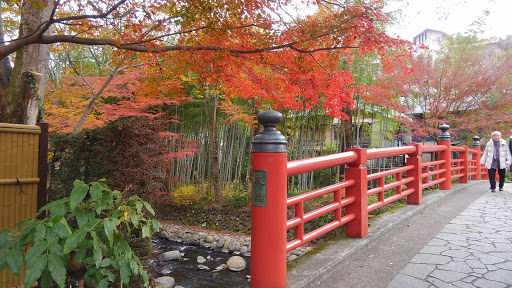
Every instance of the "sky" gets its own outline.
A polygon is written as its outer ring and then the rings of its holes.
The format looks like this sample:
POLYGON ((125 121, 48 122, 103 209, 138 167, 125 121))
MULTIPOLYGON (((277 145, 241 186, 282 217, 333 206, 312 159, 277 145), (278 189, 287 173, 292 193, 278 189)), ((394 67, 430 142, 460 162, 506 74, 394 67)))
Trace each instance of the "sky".
POLYGON ((441 31, 451 34, 463 33, 471 29, 470 24, 482 17, 485 24, 482 28, 485 32, 481 36, 484 38, 496 37, 503 38, 507 35, 512 35, 512 0, 387 0, 388 6, 386 10, 391 11, 396 11, 399 23, 389 28, 390 35, 399 37, 406 40, 412 41, 413 37, 419 34, 426 29, 432 29, 441 31), (489 9, 489 15, 485 17, 483 11, 489 9))

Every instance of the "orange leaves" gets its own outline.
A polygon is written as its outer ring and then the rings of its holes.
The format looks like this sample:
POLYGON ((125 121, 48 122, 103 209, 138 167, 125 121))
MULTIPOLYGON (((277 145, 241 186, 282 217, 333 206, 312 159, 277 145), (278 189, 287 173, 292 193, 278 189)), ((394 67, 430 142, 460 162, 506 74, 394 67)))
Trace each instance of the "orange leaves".
MULTIPOLYGON (((169 98, 166 94, 150 89, 140 83, 146 83, 146 75, 139 69, 131 69, 117 75, 107 88, 103 92, 95 103, 91 112, 88 116, 83 128, 92 128, 104 126, 106 122, 125 117, 136 116, 134 117, 144 116, 151 119, 161 115, 160 107, 167 105, 177 105, 176 101, 169 98)), ((69 76, 63 78, 59 84, 52 83, 45 99, 47 121, 51 123, 52 128, 61 132, 70 132, 77 123, 85 107, 89 102, 92 96, 103 84, 107 77, 73 77, 69 76)))
POLYGON ((326 87, 325 93, 326 97, 324 101, 324 105, 326 113, 326 115, 344 120, 348 120, 348 116, 342 111, 347 108, 354 109, 354 101, 352 97, 354 93, 353 82, 353 78, 350 72, 346 71, 339 71, 328 83, 326 87))
POLYGON ((225 120, 232 124, 234 122, 239 123, 241 122, 243 126, 250 128, 257 124, 257 120, 249 113, 243 110, 243 108, 239 106, 233 105, 232 104, 228 102, 224 102, 219 105, 220 110, 227 115, 227 119, 225 120))
POLYGON ((162 137, 165 138, 170 139, 178 137, 179 134, 166 131, 165 132, 161 132, 157 133, 162 137))
POLYGON ((411 69, 400 66, 392 67, 392 72, 379 78, 379 83, 369 88, 369 94, 375 96, 371 101, 379 101, 379 99, 387 99, 386 106, 412 116, 405 122, 409 130, 413 131, 414 135, 422 137, 429 136, 436 140, 439 124, 449 123, 455 137, 463 138, 491 129, 496 129, 497 123, 511 121, 506 107, 510 107, 510 103, 505 91, 510 91, 510 83, 506 80, 512 70, 512 56, 505 54, 500 55, 492 46, 480 46, 468 39, 463 37, 447 38, 442 50, 421 54, 411 59, 411 69), (414 117, 410 114, 417 115, 421 117, 414 117))
MULTIPOLYGON (((406 42, 388 36, 381 30, 381 25, 388 20, 379 1, 372 0, 355 2, 350 4, 319 0, 302 2, 298 7, 303 9, 305 5, 321 7, 318 12, 305 16, 300 16, 290 12, 297 2, 291 1, 258 0, 252 1, 230 0, 189 0, 177 1, 153 0, 141 1, 126 0, 108 17, 73 19, 64 22, 77 25, 71 27, 72 31, 110 45, 123 49, 154 53, 137 55, 137 60, 145 65, 139 71, 124 74, 106 95, 88 121, 107 121, 123 116, 140 116, 155 117, 161 115, 158 106, 187 102, 191 97, 200 97, 206 88, 213 89, 227 101, 220 106, 230 118, 239 120, 251 125, 251 115, 237 107, 228 104, 231 99, 250 99, 254 105, 270 104, 275 109, 303 110, 321 107, 332 117, 346 117, 342 110, 355 107, 352 96, 359 87, 354 87, 354 80, 349 71, 339 71, 340 62, 349 63, 354 55, 378 54, 383 61, 385 69, 391 71, 398 59, 409 52, 398 48, 406 42)), ((59 10, 61 16, 66 17, 87 11, 105 12, 113 7, 111 1, 100 0, 93 3, 78 2, 78 12, 74 11, 70 1, 59 10)), ((82 101, 87 100, 83 84, 80 91, 82 101)))

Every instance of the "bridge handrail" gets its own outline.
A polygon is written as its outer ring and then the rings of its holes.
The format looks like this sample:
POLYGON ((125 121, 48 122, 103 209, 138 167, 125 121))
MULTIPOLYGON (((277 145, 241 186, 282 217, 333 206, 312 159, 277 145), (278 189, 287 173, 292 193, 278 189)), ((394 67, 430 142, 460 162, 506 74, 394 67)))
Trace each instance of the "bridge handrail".
POLYGON ((468 154, 476 154, 479 152, 475 149, 472 149, 468 148, 468 154))
POLYGON ((355 184, 355 180, 351 179, 346 181, 338 183, 328 186, 320 188, 310 192, 290 197, 287 200, 287 207, 298 204, 299 202, 303 202, 317 198, 325 195, 351 186, 355 184))
POLYGON ((287 162, 287 173, 288 177, 319 170, 330 168, 347 164, 352 162, 357 159, 357 155, 352 151, 309 158, 291 161, 287 162))
POLYGON ((447 150, 447 146, 443 145, 422 145, 422 153, 432 152, 436 152, 445 151, 447 150))
POLYGON ((382 177, 389 176, 395 174, 399 172, 405 172, 414 169, 414 166, 410 165, 406 166, 405 166, 392 169, 375 173, 371 174, 368 175, 367 178, 368 181, 375 180, 382 177))
POLYGON ((466 147, 468 146, 451 146, 451 150, 454 152, 462 152, 466 151, 466 147))
POLYGON ((378 148, 368 149, 367 152, 367 159, 376 159, 389 157, 398 156, 402 155, 409 154, 416 152, 416 147, 414 146, 402 146, 398 147, 394 147, 378 148))

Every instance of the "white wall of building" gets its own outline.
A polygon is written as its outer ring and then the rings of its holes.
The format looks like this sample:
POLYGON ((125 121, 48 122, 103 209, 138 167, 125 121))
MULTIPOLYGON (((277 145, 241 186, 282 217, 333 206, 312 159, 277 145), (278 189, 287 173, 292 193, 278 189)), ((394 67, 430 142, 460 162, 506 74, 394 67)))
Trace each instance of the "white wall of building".
POLYGON ((415 53, 419 53, 423 51, 425 46, 430 50, 436 51, 440 49, 442 44, 442 40, 447 34, 441 31, 431 29, 427 29, 422 32, 413 38, 413 42, 415 49, 415 53))

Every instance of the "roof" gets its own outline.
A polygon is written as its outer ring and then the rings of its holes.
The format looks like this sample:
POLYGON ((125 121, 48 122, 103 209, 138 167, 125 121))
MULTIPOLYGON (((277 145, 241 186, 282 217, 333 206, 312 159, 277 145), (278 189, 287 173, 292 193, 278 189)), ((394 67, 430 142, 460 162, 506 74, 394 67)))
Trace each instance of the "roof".
POLYGON ((440 33, 444 35, 448 35, 447 33, 439 30, 429 29, 425 29, 425 30, 414 36, 413 39, 419 36, 424 33, 429 32, 436 32, 440 33))

